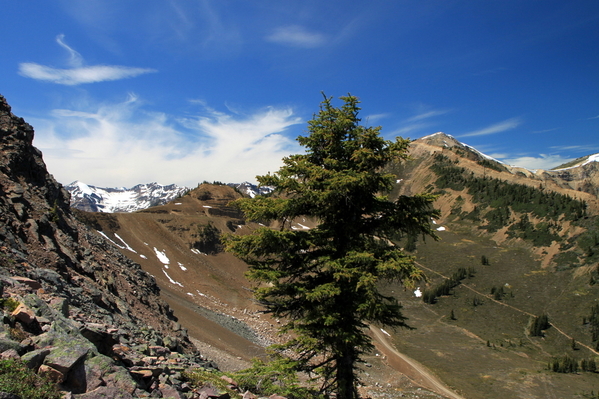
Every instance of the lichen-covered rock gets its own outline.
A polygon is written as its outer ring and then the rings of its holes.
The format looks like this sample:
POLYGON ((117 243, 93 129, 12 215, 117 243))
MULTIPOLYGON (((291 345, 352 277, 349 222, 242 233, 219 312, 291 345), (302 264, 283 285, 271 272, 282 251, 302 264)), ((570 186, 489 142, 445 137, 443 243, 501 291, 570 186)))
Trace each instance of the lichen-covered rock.
POLYGON ((118 368, 115 372, 106 375, 104 378, 107 387, 108 386, 118 388, 122 392, 126 392, 132 394, 136 389, 138 385, 126 369, 122 368, 118 368))
POLYGON ((32 370, 37 371, 42 364, 46 356, 50 353, 50 349, 46 348, 42 348, 25 353, 20 359, 25 363, 28 368, 32 370))
POLYGON ((19 354, 24 352, 24 347, 18 342, 16 342, 10 339, 6 338, 0 336, 0 353, 5 351, 8 350, 12 349, 16 350, 19 354))
POLYGON ((62 343, 57 346, 52 347, 49 354, 44 358, 44 364, 54 368, 66 374, 72 369, 74 365, 81 361, 90 353, 92 345, 88 343, 87 345, 79 343, 62 343))

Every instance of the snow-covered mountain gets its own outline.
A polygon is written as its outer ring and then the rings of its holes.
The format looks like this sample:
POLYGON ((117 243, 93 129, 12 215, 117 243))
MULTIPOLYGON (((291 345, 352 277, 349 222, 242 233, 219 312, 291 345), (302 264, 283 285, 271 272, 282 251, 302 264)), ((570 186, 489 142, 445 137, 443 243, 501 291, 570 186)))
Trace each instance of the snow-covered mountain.
MULTIPOLYGON (((189 187, 184 187, 173 184, 164 186, 157 183, 139 184, 131 188, 104 188, 86 184, 78 180, 64 187, 71 193, 71 207, 90 212, 105 212, 109 213, 120 212, 131 212, 167 203, 189 191, 189 187)), ((228 185, 251 197, 268 194, 274 190, 270 187, 260 187, 248 182, 241 183, 229 183, 228 185)))
POLYGON ((231 183, 227 184, 227 185, 237 189, 240 192, 249 196, 253 198, 258 195, 265 195, 271 193, 274 188, 267 186, 260 187, 251 183, 247 182, 242 183, 231 183))
POLYGON ((71 207, 86 211, 95 212, 131 212, 166 203, 182 195, 190 189, 173 184, 164 186, 156 183, 143 184, 139 184, 131 188, 101 188, 76 181, 64 187, 71 193, 71 207))

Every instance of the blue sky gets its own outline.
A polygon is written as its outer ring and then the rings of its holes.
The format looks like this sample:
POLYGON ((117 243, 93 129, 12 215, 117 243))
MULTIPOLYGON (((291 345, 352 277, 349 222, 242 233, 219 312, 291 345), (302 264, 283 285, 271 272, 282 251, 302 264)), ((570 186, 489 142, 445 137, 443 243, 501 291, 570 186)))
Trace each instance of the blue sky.
POLYGON ((76 180, 99 186, 130 186, 153 181, 193 186, 206 179, 237 183, 280 168, 282 157, 300 151, 294 138, 306 132, 306 123, 318 109, 323 92, 335 98, 350 93, 361 98, 363 124, 383 127, 382 134, 389 139, 399 136, 415 139, 441 130, 507 163, 532 168, 550 168, 576 157, 599 152, 599 0, 469 0, 274 1, 192 0, 32 0, 3 2, 0 23, 2 54, 0 61, 0 93, 6 97, 16 115, 23 117, 36 128, 35 145, 42 150, 50 172, 64 185, 76 180))

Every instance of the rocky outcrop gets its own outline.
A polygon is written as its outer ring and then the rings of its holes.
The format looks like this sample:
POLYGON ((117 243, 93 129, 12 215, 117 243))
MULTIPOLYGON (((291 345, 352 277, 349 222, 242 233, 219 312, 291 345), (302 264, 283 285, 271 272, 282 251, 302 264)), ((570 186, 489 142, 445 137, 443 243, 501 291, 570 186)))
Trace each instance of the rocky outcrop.
POLYGON ((5 99, 0 97, 0 280, 4 288, 2 304, 15 304, 14 309, 5 308, 3 321, 0 325, 0 352, 12 351, 33 369, 43 371, 53 376, 63 389, 77 397, 118 397, 107 391, 116 389, 121 397, 147 396, 162 397, 161 388, 182 393, 185 389, 177 375, 185 366, 213 366, 199 355, 167 305, 159 296, 159 289, 153 277, 141 270, 140 266, 120 254, 114 247, 74 218, 70 211, 68 192, 48 174, 40 152, 32 145, 34 129, 22 119, 13 115, 5 99))

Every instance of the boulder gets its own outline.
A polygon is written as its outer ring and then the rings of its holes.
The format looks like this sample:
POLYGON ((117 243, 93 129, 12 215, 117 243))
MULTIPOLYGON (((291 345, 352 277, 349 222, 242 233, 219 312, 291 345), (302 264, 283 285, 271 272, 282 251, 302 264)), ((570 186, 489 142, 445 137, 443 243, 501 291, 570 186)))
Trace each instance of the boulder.
POLYGON ((115 372, 105 375, 104 379, 106 386, 118 388, 120 391, 125 392, 129 394, 133 394, 137 387, 137 383, 133 379, 125 368, 118 368, 115 372))
POLYGON ((28 368, 32 370, 37 371, 40 366, 42 365, 45 358, 50 352, 50 350, 45 348, 35 350, 25 353, 20 359, 25 363, 28 368))
POLYGON ((18 353, 15 349, 8 349, 0 354, 0 358, 3 359, 20 359, 20 357, 18 353))
POLYGON ((121 391, 119 388, 110 386, 102 386, 92 391, 81 394, 73 395, 73 399, 133 399, 132 393, 121 391))
POLYGON ((42 364, 39 368, 38 370, 38 374, 42 375, 46 375, 50 380, 56 383, 62 383, 65 379, 65 374, 62 372, 50 366, 42 364))
POLYGON ((20 303, 17 307, 11 314, 17 320, 24 324, 28 325, 36 321, 36 317, 34 312, 29 307, 22 303, 20 303))
POLYGON ((112 372, 115 367, 114 362, 111 358, 103 355, 99 355, 90 359, 85 362, 85 378, 87 391, 92 391, 105 384, 104 376, 112 372))
POLYGON ((18 276, 13 276, 12 278, 19 283, 20 283, 29 287, 30 289, 35 290, 42 288, 41 284, 37 281, 26 277, 18 276))
POLYGON ((76 364, 84 359, 90 351, 89 345, 83 345, 78 342, 71 342, 70 344, 66 343, 61 345, 50 348, 50 352, 44 360, 44 364, 62 372, 66 375, 71 369, 76 364))
POLYGON ((22 345, 19 343, 4 337, 0 337, 0 353, 10 349, 14 349, 15 350, 19 353, 23 353, 24 349, 22 345))

